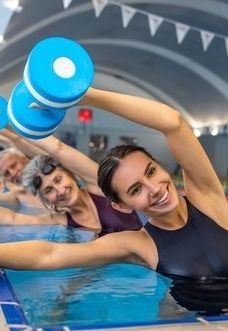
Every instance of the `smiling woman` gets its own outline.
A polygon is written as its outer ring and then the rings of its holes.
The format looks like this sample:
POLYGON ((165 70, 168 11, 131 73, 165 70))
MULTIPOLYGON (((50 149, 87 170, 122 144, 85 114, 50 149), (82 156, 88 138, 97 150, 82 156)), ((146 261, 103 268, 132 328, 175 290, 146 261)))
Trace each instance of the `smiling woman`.
POLYGON ((139 230, 142 226, 140 220, 135 212, 132 212, 127 215, 114 209, 103 195, 96 183, 96 174, 93 185, 92 183, 87 187, 79 187, 76 176, 58 161, 47 155, 39 155, 30 161, 24 170, 23 175, 23 184, 26 190, 30 190, 33 194, 37 194, 44 205, 52 213, 57 214, 63 218, 63 224, 75 227, 84 227, 95 231, 102 235, 111 232, 126 230, 139 230))
MULTIPOLYGON (((123 261, 142 263, 163 273, 197 277, 228 277, 228 204, 219 180, 204 150, 186 122, 178 112, 170 107, 155 101, 117 93, 90 88, 81 102, 116 114, 140 124, 144 125, 162 132, 172 153, 183 170, 186 197, 179 196, 175 187, 169 175, 161 165, 142 148, 127 146, 119 146, 113 149, 100 164, 98 175, 98 181, 101 188, 111 201, 113 208, 128 215, 135 209, 148 216, 150 220, 141 231, 125 231, 109 234, 92 242, 84 244, 61 244, 37 241, 17 243, 9 243, 0 245, 0 263, 2 267, 33 269, 52 269, 76 266, 111 263, 123 261)), ((55 182, 55 177, 64 170, 56 168, 48 175, 42 175, 42 166, 36 176, 40 175, 42 179, 39 190, 42 195, 48 185, 56 192, 54 202, 57 208, 62 203, 56 198, 64 186, 63 198, 72 195, 68 202, 71 212, 80 219, 82 208, 86 207, 87 216, 97 220, 91 202, 85 203, 84 197, 90 193, 71 187, 66 179, 55 182), (75 205, 71 201, 79 201, 75 205), (76 199, 77 193, 80 198, 76 199)))

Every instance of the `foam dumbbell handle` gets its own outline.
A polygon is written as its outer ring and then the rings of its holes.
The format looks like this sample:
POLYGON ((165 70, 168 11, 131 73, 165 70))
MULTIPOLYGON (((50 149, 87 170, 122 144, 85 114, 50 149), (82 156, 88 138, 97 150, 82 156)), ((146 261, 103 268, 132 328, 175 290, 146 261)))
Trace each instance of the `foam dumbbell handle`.
POLYGON ((7 106, 7 102, 4 98, 0 96, 0 129, 1 129, 5 128, 8 124, 7 106))

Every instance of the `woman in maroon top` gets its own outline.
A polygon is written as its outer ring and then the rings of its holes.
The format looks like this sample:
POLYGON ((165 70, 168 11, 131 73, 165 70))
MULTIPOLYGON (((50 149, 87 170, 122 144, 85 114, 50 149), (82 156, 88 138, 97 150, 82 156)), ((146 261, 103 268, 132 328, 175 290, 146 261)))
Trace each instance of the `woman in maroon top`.
MULTIPOLYGON (((3 130, 3 134, 13 141, 16 146, 30 157, 40 149, 40 155, 35 156, 24 169, 22 181, 26 190, 38 195, 45 207, 50 210, 53 216, 41 220, 37 219, 37 224, 58 224, 76 227, 84 227, 103 235, 107 233, 128 230, 141 230, 142 224, 136 212, 131 212, 127 214, 113 209, 109 201, 103 194, 97 185, 97 163, 79 151, 63 143, 55 137, 50 137, 37 141, 31 142, 8 130, 3 130), (80 187, 80 178, 83 182, 83 186, 80 187)), ((15 223, 20 225, 20 221, 15 223)), ((26 222, 31 223, 27 219, 26 222)))

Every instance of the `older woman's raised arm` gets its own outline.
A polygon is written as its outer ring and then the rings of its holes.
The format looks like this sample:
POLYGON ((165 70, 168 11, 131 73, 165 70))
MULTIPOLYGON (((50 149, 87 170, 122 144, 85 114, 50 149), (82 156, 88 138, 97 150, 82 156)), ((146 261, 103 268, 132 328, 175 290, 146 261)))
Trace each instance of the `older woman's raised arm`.
POLYGON ((54 136, 50 136, 46 138, 37 140, 29 140, 25 138, 20 136, 8 129, 5 129, 1 131, 5 136, 13 142, 13 144, 30 158, 32 158, 37 155, 46 154, 50 155, 60 162, 63 166, 69 170, 75 175, 80 177, 85 183, 90 192, 101 195, 103 195, 97 185, 97 171, 98 167, 97 163, 90 158, 86 155, 78 150, 64 143, 60 140, 54 136))

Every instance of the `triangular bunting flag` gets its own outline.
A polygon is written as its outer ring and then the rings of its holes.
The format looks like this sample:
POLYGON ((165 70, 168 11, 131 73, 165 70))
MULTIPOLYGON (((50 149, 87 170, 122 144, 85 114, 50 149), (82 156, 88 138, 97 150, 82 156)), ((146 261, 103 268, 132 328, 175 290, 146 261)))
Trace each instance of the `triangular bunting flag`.
POLYGON ((176 33, 177 39, 178 44, 181 44, 190 28, 189 26, 178 22, 176 22, 175 25, 176 29, 176 33))
POLYGON ((155 35, 157 31, 157 30, 163 21, 163 18, 159 16, 151 14, 149 14, 148 17, 149 26, 150 30, 152 36, 156 36, 155 35))
POLYGON ((214 33, 208 31, 202 30, 200 32, 203 46, 203 50, 206 51, 208 48, 214 37, 214 33))
POLYGON ((67 9, 70 5, 73 0, 63 0, 63 5, 64 9, 67 9))
POLYGON ((106 0, 92 0, 95 12, 95 16, 98 17, 99 17, 101 13, 106 6, 108 1, 106 0))
POLYGON ((228 56, 228 38, 224 38, 226 39, 223 41, 225 41, 225 45, 227 54, 228 56))
POLYGON ((123 26, 125 29, 128 25, 130 21, 136 12, 136 9, 135 9, 131 7, 122 5, 121 8, 122 18, 123 26))

